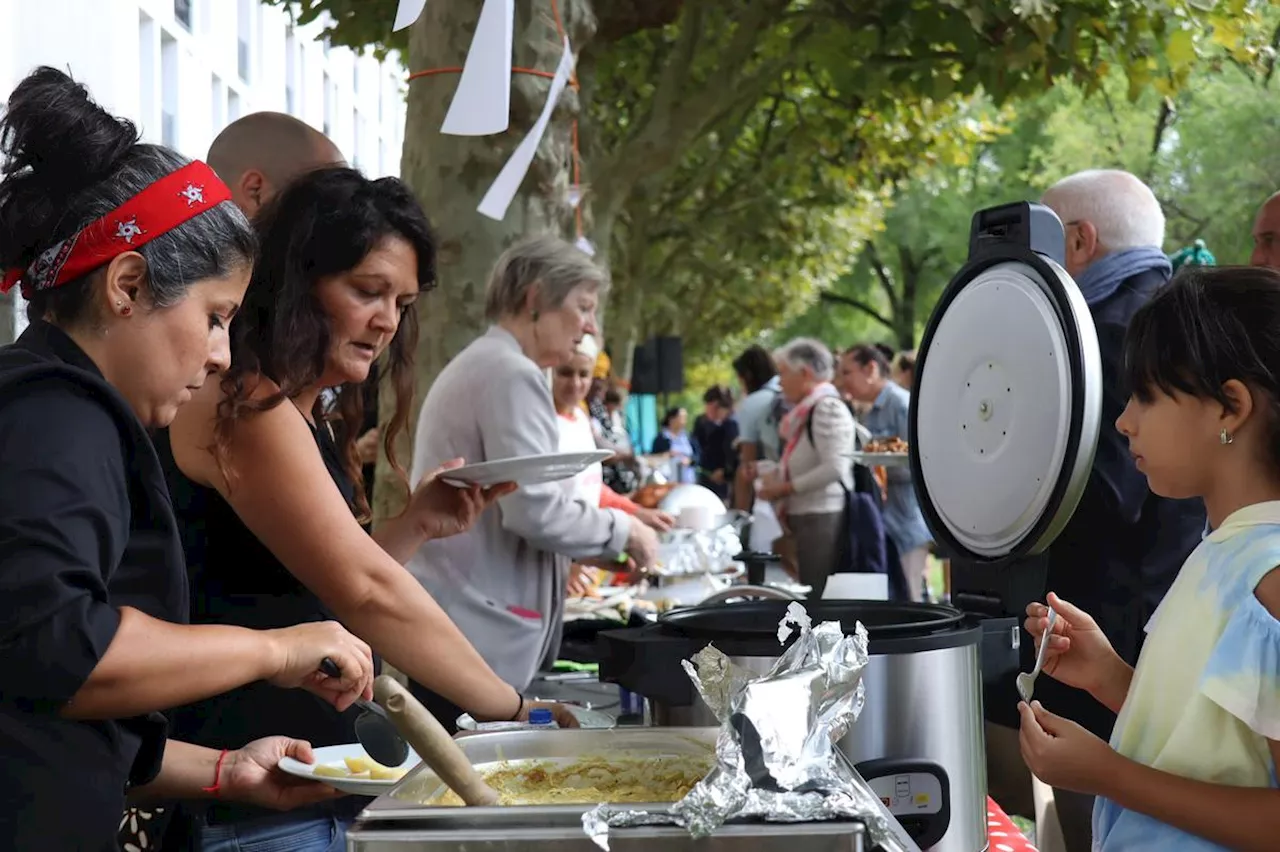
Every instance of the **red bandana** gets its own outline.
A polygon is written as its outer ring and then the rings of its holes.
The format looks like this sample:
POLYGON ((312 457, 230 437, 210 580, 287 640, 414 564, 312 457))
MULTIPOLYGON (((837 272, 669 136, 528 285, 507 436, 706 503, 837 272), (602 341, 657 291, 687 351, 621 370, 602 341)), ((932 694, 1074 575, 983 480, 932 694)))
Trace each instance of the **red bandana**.
POLYGON ((40 254, 28 269, 10 268, 0 280, 0 293, 6 293, 16 284, 20 284, 24 298, 36 291, 49 289, 80 278, 119 255, 133 250, 231 197, 229 189, 205 163, 194 161, 154 182, 115 209, 40 254))

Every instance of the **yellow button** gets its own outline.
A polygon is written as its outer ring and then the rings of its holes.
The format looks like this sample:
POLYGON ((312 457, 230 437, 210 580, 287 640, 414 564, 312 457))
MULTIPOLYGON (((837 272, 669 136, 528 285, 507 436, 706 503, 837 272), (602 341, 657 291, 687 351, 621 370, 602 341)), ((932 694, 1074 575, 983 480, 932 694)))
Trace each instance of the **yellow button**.
POLYGON ((920 806, 929 805, 930 796, 926 793, 917 793, 914 797, 914 803, 920 806))

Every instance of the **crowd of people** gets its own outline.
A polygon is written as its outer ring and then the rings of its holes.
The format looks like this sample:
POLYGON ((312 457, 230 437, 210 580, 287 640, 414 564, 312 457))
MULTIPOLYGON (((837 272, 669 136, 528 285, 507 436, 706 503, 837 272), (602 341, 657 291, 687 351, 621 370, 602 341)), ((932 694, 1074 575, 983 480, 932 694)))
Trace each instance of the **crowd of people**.
MULTIPOLYGON (((671 516, 630 501, 637 461, 595 321, 608 276, 573 244, 548 236, 520 240, 498 257, 484 292, 488 330, 455 357, 431 386, 416 424, 410 471, 396 459, 397 436, 409 430, 418 300, 431 298, 438 252, 425 210, 400 180, 364 178, 320 133, 281 114, 255 114, 233 124, 216 139, 206 164, 140 141, 135 127, 108 114, 63 72, 41 67, 14 89, 0 125, 0 286, 22 288, 31 325, 0 357, 0 657, 8 677, 0 695, 0 848, 114 850, 123 825, 126 848, 341 850, 347 825, 365 802, 276 770, 282 756, 311 762, 314 747, 355 742, 353 708, 387 660, 447 728, 465 711, 478 720, 525 720, 534 704, 523 693, 558 653, 565 598, 592 566, 623 571, 651 567, 671 516), (457 465, 595 447, 614 455, 563 483, 458 487, 444 481, 457 465), (407 508, 370 531, 365 469, 374 444, 400 475, 407 508), (370 431, 366 414, 373 367, 393 412, 384 434, 370 431)), ((1009 811, 1027 813, 1031 772, 1053 787, 1069 849, 1270 849, 1280 831, 1280 571, 1280 284, 1276 197, 1258 213, 1253 267, 1214 268, 1206 252, 1190 252, 1172 281, 1159 202, 1138 178, 1120 171, 1089 171, 1060 180, 1042 198, 1066 226, 1065 265, 1093 314, 1103 361, 1103 427, 1085 495, 1052 551, 1045 598, 1027 605, 1025 655, 1047 642, 1045 674, 1030 705, 1009 697, 988 715, 988 767, 992 793, 1009 811)), ((734 361, 742 398, 714 386, 693 426, 682 408, 667 413, 657 447, 728 504, 775 516, 796 573, 816 597, 839 571, 883 571, 896 598, 921 601, 930 540, 906 466, 875 471, 853 460, 866 441, 906 437, 915 358, 866 343, 841 350, 801 337, 771 351, 753 346, 734 361)), ((549 706, 560 725, 577 725, 567 707, 549 706)))

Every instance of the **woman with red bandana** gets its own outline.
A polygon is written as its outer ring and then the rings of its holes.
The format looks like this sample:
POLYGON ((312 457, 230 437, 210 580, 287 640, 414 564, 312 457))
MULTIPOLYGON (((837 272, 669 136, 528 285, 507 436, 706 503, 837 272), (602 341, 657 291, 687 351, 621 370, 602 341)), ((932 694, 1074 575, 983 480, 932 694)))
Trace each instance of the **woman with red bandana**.
POLYGON ((227 327, 245 293, 255 242, 248 224, 210 168, 157 146, 139 144, 136 128, 103 112, 81 87, 57 69, 40 68, 15 88, 0 128, 0 289, 22 288, 31 323, 18 342, 0 351, 0 595, 6 603, 0 621, 0 764, 0 849, 111 850, 126 798, 215 796, 283 809, 334 796, 318 783, 300 785, 275 769, 281 756, 312 760, 307 743, 273 736, 236 750, 215 750, 166 740, 166 721, 159 711, 262 679, 286 687, 304 686, 340 709, 371 692, 372 662, 369 648, 332 621, 272 631, 187 624, 187 582, 180 542, 163 475, 147 430, 167 425, 208 376, 228 366, 227 327), (339 663, 345 677, 328 678, 316 672, 326 655, 339 663))

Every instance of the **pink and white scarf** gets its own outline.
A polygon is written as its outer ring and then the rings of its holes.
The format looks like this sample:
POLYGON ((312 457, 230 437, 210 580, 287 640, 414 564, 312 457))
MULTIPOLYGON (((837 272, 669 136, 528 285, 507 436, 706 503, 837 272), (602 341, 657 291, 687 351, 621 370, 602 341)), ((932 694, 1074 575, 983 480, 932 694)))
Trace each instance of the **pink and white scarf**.
POLYGON ((839 398, 839 393, 831 382, 821 382, 789 412, 784 416, 779 425, 779 432, 785 443, 780 463, 781 474, 783 481, 790 481, 789 468, 790 459, 796 447, 806 431, 805 426, 813 409, 822 399, 830 397, 839 398))

